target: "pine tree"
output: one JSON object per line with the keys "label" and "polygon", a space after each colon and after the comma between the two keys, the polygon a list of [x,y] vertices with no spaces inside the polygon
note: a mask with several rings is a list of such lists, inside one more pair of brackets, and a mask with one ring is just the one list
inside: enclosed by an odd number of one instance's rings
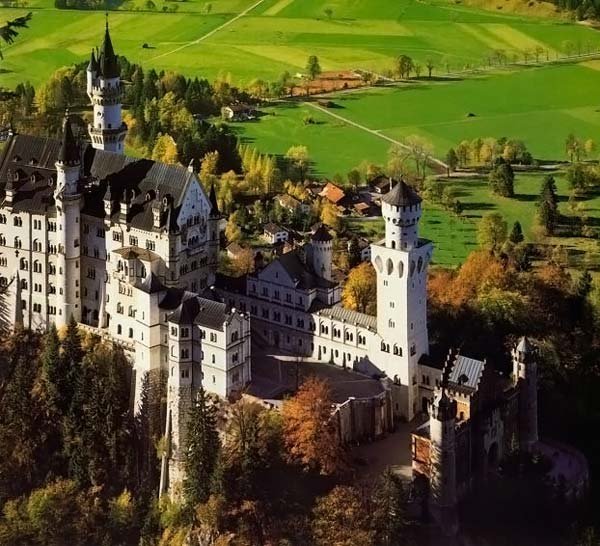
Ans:
{"label": "pine tree", "polygon": [[348,252],[348,262],[349,268],[353,268],[361,263],[361,254],[359,245],[358,238],[354,236],[350,240]]}
{"label": "pine tree", "polygon": [[506,197],[514,197],[514,173],[512,167],[507,162],[502,162],[495,166],[490,173],[489,180],[490,187],[493,193]]}
{"label": "pine tree", "polygon": [[521,225],[519,221],[515,221],[512,228],[511,232],[509,236],[509,241],[514,244],[518,244],[524,241],[524,237]]}
{"label": "pine tree", "polygon": [[186,503],[191,507],[207,501],[211,492],[211,487],[220,450],[220,443],[217,429],[216,412],[216,407],[209,398],[203,388],[200,388],[197,398],[190,411],[184,463],[186,474],[183,486]]}
{"label": "pine tree", "polygon": [[584,299],[588,296],[592,289],[592,277],[587,269],[582,272],[576,284],[575,291],[578,296],[582,299]]}
{"label": "pine tree", "polygon": [[558,217],[558,198],[556,190],[556,186],[554,178],[550,175],[549,175],[544,178],[542,185],[538,205],[538,221],[545,229],[548,234],[553,235]]}
{"label": "pine tree", "polygon": [[399,546],[404,543],[403,531],[407,525],[406,510],[406,500],[401,481],[388,467],[382,475],[376,486],[372,500],[372,508],[371,517],[372,525],[377,537],[376,543],[385,546]]}
{"label": "pine tree", "polygon": [[42,375],[49,402],[58,410],[62,412],[68,407],[67,404],[68,398],[65,394],[67,370],[64,365],[65,361],[61,356],[60,349],[60,342],[57,329],[53,322],[44,338],[44,348],[41,356],[42,368]]}

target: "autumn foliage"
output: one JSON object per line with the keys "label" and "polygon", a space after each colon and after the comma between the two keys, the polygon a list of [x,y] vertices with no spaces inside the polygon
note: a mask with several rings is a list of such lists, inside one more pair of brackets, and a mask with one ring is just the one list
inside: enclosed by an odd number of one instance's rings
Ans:
{"label": "autumn foliage", "polygon": [[332,414],[332,404],[330,388],[325,381],[313,377],[306,380],[302,385],[295,396],[289,399],[284,403],[282,413],[283,421],[284,441],[288,455],[291,461],[300,463],[304,468],[318,471],[323,474],[334,474],[343,468],[345,459],[343,450],[338,441],[335,425],[331,418]]}
{"label": "autumn foliage", "polygon": [[377,294],[376,287],[376,275],[373,267],[370,263],[363,262],[350,271],[343,289],[342,300],[344,307],[356,311],[373,315],[376,315],[376,298]]}

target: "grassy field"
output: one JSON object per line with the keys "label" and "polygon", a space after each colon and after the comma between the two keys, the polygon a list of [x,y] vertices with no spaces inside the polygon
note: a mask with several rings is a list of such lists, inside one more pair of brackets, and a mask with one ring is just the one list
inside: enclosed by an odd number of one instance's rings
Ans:
{"label": "grassy field", "polygon": [[[255,4],[257,0],[191,0],[180,2],[154,1],[157,11],[134,11],[146,7],[146,0],[126,0],[119,11],[111,13],[114,40],[118,52],[137,62],[160,69],[176,69],[188,75],[214,77],[220,73],[230,73],[234,82],[243,83],[257,77],[275,79],[284,69],[294,73],[303,70],[309,54],[318,54],[324,70],[368,68],[380,71],[391,68],[394,58],[403,53],[410,55],[423,65],[428,58],[434,59],[439,72],[448,64],[456,70],[466,65],[480,64],[494,50],[501,49],[511,56],[540,47],[551,58],[572,48],[592,49],[600,47],[600,34],[589,28],[555,19],[533,18],[466,7],[455,3],[406,0],[264,0],[246,15],[197,43],[197,40]],[[86,58],[91,47],[97,44],[102,31],[104,14],[100,12],[55,10],[52,0],[31,0],[28,8],[35,12],[30,29],[24,31],[16,43],[4,49],[2,85],[11,85],[27,79],[35,83],[43,82],[54,69]],[[0,16],[6,20],[26,10],[0,9]],[[177,13],[162,13],[162,6],[178,7]],[[332,18],[328,19],[323,11],[332,8]],[[146,41],[154,49],[141,49]]]}
{"label": "grassy field", "polygon": [[[421,235],[435,242],[434,264],[442,266],[453,267],[462,263],[470,252],[477,248],[477,226],[483,215],[490,212],[499,212],[506,221],[510,230],[515,220],[520,222],[527,240],[533,240],[537,201],[544,174],[517,174],[515,182],[515,197],[510,199],[491,194],[486,180],[466,179],[455,179],[445,182],[455,190],[456,195],[464,205],[464,212],[460,217],[441,209],[436,205],[426,202],[421,222]],[[583,255],[587,253],[588,260],[587,267],[600,264],[600,244],[597,240],[578,237],[549,238],[547,244],[564,246],[572,256],[572,265],[575,266],[583,260]],[[373,240],[381,238],[384,232],[383,219],[366,219],[349,219],[349,230]],[[563,175],[554,173],[559,199],[559,209],[562,215],[568,217],[573,214],[567,206],[569,191],[568,185]],[[600,195],[592,195],[582,201],[584,213],[590,217],[590,224],[600,225]]]}
{"label": "grassy field", "polygon": [[[412,134],[421,134],[433,143],[436,156],[443,159],[448,149],[465,139],[505,136],[523,140],[536,158],[551,160],[565,160],[564,141],[571,132],[582,138],[598,139],[600,135],[600,100],[591,90],[600,87],[600,61],[590,61],[578,64],[562,64],[503,72],[451,82],[419,83],[400,88],[382,88],[340,94],[332,98],[336,107],[323,112],[308,106],[286,105],[264,109],[269,114],[256,123],[241,123],[236,125],[242,139],[252,142],[263,152],[282,153],[291,145],[308,144],[317,175],[344,174],[364,159],[377,163],[384,163],[391,143],[363,130],[347,125],[327,113],[338,115],[397,140]],[[315,125],[305,125],[303,119],[309,115],[319,122]]]}

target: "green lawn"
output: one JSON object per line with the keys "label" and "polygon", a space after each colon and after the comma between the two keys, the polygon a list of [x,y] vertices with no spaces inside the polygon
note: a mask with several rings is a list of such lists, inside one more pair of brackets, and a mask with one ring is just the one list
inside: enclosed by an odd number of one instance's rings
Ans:
{"label": "green lawn", "polygon": [[[110,16],[116,49],[133,61],[160,69],[177,69],[188,75],[214,77],[220,73],[230,73],[234,82],[243,83],[257,77],[275,79],[284,69],[294,73],[303,70],[309,54],[318,54],[324,70],[369,68],[382,71],[391,67],[395,57],[405,52],[422,64],[431,57],[436,63],[438,73],[449,63],[454,70],[466,65],[481,64],[491,51],[501,48],[511,55],[540,47],[552,57],[572,47],[580,47],[584,50],[600,47],[600,34],[590,28],[569,24],[557,19],[548,20],[480,10],[442,1],[390,0],[265,0],[247,15],[198,43],[194,42],[255,3],[255,0],[190,0],[179,2],[153,0],[157,11],[135,11],[146,8],[146,0],[127,0]],[[86,58],[91,47],[97,44],[102,31],[104,14],[100,12],[55,10],[52,0],[31,0],[27,9],[34,12],[31,28],[23,31],[16,43],[4,49],[2,85],[12,85],[26,79],[38,83],[45,80],[54,69]],[[0,9],[4,20],[23,13],[25,9]],[[162,6],[178,7],[177,13],[162,13]],[[323,12],[328,7],[334,11],[329,21]],[[141,49],[145,41],[156,49]],[[208,3],[213,7],[206,15]]]}

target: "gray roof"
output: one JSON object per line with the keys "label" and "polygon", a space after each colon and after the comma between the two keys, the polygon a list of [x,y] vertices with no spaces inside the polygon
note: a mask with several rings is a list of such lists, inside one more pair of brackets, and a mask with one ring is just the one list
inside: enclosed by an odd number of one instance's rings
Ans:
{"label": "gray roof", "polygon": [[277,259],[293,281],[296,283],[296,287],[300,289],[327,288],[334,288],[337,284],[316,275],[305,265],[298,255],[298,251],[294,250],[282,255]]}
{"label": "gray roof", "polygon": [[331,235],[327,229],[322,223],[317,230],[313,234],[311,237],[311,240],[319,242],[323,242],[330,241],[333,239]]}
{"label": "gray roof", "polygon": [[344,308],[340,305],[328,306],[319,302],[315,302],[315,306],[311,307],[311,312],[317,312],[322,316],[354,325],[376,331],[377,317]]}
{"label": "gray roof", "polygon": [[395,184],[391,190],[382,197],[382,201],[386,203],[397,207],[402,206],[408,206],[418,204],[422,201],[418,194],[407,184],[402,180],[401,180]]}
{"label": "gray roof", "polygon": [[481,361],[463,356],[458,354],[455,358],[448,376],[448,383],[450,387],[458,386],[465,389],[476,391],[477,389],[485,368],[485,361]]}
{"label": "gray roof", "polygon": [[[127,192],[133,195],[126,221],[133,227],[147,231],[153,230],[152,204],[156,202],[148,195],[158,195],[161,200],[166,197],[169,205],[162,208],[161,227],[177,231],[177,220],[186,188],[195,176],[184,167],[159,163],[151,160],[132,158],[112,152],[97,150],[86,143],[83,148],[82,176],[84,181],[83,193],[84,201],[82,213],[101,218],[105,217],[103,202],[105,198],[112,202],[111,217],[117,222],[119,215],[119,203]],[[58,158],[61,145],[60,140],[29,135],[14,135],[8,140],[0,157],[0,199],[3,195],[8,179],[8,173],[20,175],[20,181],[13,183],[16,193],[13,203],[14,210],[41,213],[54,210],[53,186],[56,178],[55,162]],[[31,181],[32,174],[36,174],[36,182]]]}
{"label": "gray roof", "polygon": [[229,319],[230,315],[226,305],[222,302],[204,298],[194,293],[175,288],[169,288],[163,299],[158,306],[163,309],[173,309],[173,312],[167,317],[167,321],[178,324],[195,324],[215,330],[223,331],[223,324]]}

